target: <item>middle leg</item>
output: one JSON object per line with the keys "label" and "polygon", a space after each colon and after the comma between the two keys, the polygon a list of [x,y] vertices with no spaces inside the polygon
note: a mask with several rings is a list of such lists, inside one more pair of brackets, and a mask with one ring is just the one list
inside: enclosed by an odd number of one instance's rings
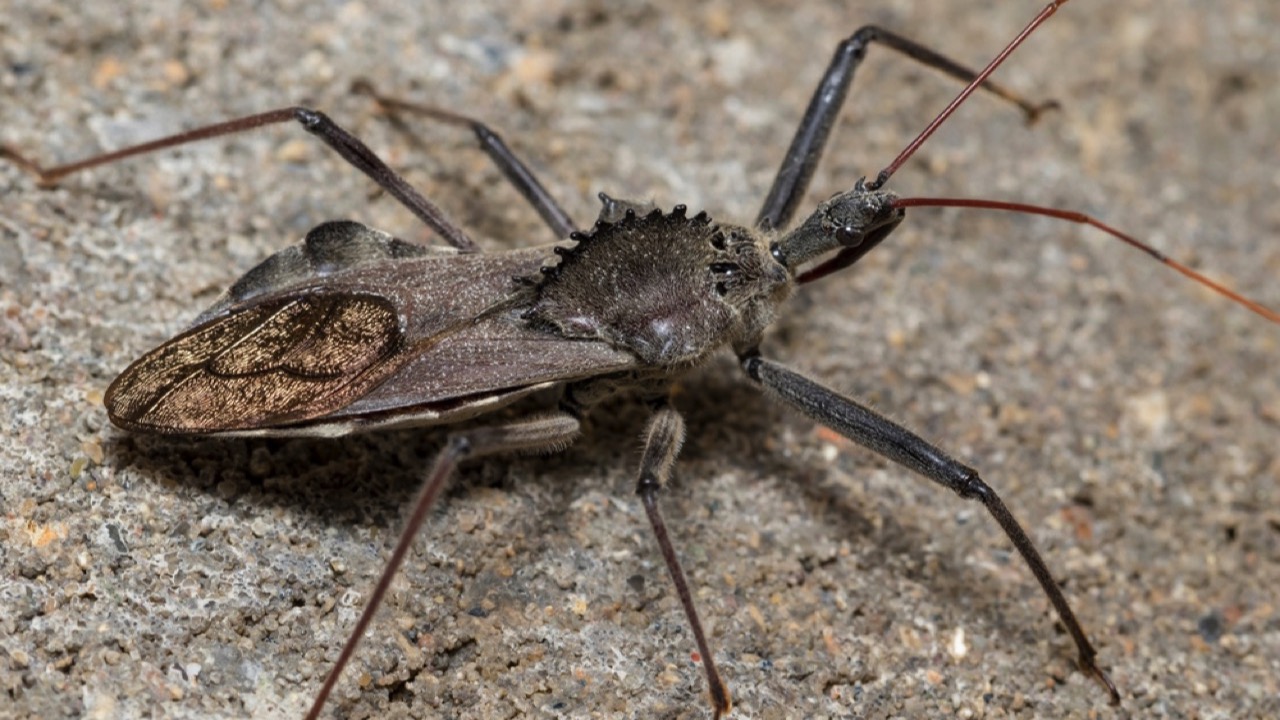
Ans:
{"label": "middle leg", "polygon": [[715,719],[728,713],[731,707],[730,695],[715,666],[714,658],[695,608],[686,577],[679,562],[657,502],[657,494],[667,483],[685,435],[685,426],[682,417],[664,399],[658,402],[646,429],[644,446],[636,492],[640,497],[694,637],[705,670]]}
{"label": "middle leg", "polygon": [[577,228],[570,217],[538,179],[535,174],[506,143],[498,133],[485,123],[472,117],[435,107],[402,100],[381,94],[367,80],[356,81],[352,88],[354,92],[369,96],[395,119],[395,113],[406,113],[426,117],[439,122],[469,128],[475,136],[481,148],[508,181],[539,214],[545,223],[560,240],[568,238]]}

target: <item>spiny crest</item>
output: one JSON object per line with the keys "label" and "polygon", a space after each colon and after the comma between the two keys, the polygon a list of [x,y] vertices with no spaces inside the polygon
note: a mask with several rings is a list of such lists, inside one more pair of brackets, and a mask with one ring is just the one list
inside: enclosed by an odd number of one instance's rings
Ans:
{"label": "spiny crest", "polygon": [[573,234],[576,246],[556,248],[560,263],[542,269],[543,276],[522,316],[529,322],[567,337],[602,340],[637,353],[650,364],[663,365],[689,361],[711,349],[706,339],[720,337],[736,316],[718,289],[735,258],[724,240],[724,233],[704,212],[689,218],[683,205],[666,214],[657,209],[642,215],[629,205],[614,223],[604,217],[612,210],[607,204],[602,217],[589,232]]}
{"label": "spiny crest", "polygon": [[686,216],[687,207],[677,204],[669,214],[655,208],[642,215],[629,206],[616,221],[607,220],[605,211],[588,232],[576,231],[568,238],[577,244],[570,246],[558,246],[553,249],[560,261],[556,264],[544,266],[541,271],[547,281],[555,281],[590,257],[593,262],[617,263],[651,258],[658,264],[672,265],[693,251],[700,255],[705,253],[706,243],[698,240],[711,237],[711,218],[703,211],[691,218]]}

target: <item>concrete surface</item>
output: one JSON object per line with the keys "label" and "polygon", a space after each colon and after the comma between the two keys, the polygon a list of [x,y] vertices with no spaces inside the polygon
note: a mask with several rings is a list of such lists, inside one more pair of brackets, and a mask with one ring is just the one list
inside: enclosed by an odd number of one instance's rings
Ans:
{"label": "concrete surface", "polygon": [[[1280,380],[1280,330],[1096,233],[1047,220],[923,209],[856,271],[808,288],[770,338],[766,351],[904,420],[980,469],[1035,536],[1125,698],[1118,711],[1081,672],[1038,587],[985,513],[761,399],[725,357],[678,388],[691,433],[665,506],[737,706],[733,717],[1273,717],[1280,714]],[[10,166],[0,166],[0,357],[5,437],[0,447],[0,717],[298,717],[336,655],[443,432],[405,432],[335,441],[178,441],[129,436],[108,426],[100,397],[129,361],[180,329],[241,273],[327,218],[354,217],[417,241],[429,240],[412,218],[296,128],[280,128],[94,171],[47,192]],[[493,3],[140,2],[85,5],[0,0],[0,138],[47,160],[68,160],[197,124],[301,101],[320,107],[360,135],[493,250],[550,238],[460,131],[423,125],[407,136],[346,90],[357,77],[409,98],[472,112],[500,128],[583,224],[594,216],[597,189],[750,221],[834,43],[863,23],[880,23],[981,64],[1040,8],[1040,2],[709,3]],[[632,487],[643,408],[624,399],[599,410],[584,440],[560,456],[493,460],[467,468],[448,494],[328,712],[336,717],[709,717],[701,668]],[[1007,106],[978,96],[893,181],[901,193],[994,197],[1089,210],[1274,307],[1280,307],[1280,130],[1280,5],[1264,0],[1070,2],[999,75],[1030,95],[1061,99],[1066,108],[1031,129]],[[954,83],[874,49],[805,207],[884,165],[956,90]]]}

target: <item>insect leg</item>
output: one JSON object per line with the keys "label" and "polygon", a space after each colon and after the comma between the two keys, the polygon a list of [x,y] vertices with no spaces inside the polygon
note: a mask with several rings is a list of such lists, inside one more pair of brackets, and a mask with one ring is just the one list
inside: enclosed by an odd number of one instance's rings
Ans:
{"label": "insect leg", "polygon": [[657,493],[665,486],[685,436],[685,426],[681,415],[662,400],[648,423],[636,492],[640,496],[694,637],[706,673],[716,719],[729,712],[731,704],[728,691],[717,670],[690,592],[687,581],[676,554],[657,502]]}
{"label": "insect leg", "polygon": [[578,228],[568,214],[541,183],[529,166],[516,155],[497,132],[481,121],[465,115],[427,105],[410,102],[380,94],[368,81],[361,80],[353,84],[353,91],[369,96],[380,106],[391,113],[405,113],[427,117],[437,121],[469,128],[475,136],[480,146],[499,170],[521,195],[539,214],[558,239],[565,239]]}
{"label": "insect leg", "polygon": [[0,157],[8,160],[35,176],[41,186],[50,187],[70,174],[136,156],[216,137],[238,133],[265,126],[296,121],[384,189],[451,245],[461,250],[471,252],[478,250],[474,242],[459,228],[449,221],[442,211],[413,188],[360,140],[339,126],[321,112],[298,106],[294,106],[225,121],[66,164],[46,169],[9,146],[0,145]]}
{"label": "insect leg", "polygon": [[457,466],[464,461],[496,453],[519,451],[553,451],[565,447],[575,439],[580,429],[580,422],[570,414],[561,412],[552,415],[498,426],[470,429],[450,434],[414,502],[411,513],[374,589],[369,596],[361,615],[334,665],[314,699],[306,719],[315,720],[367,629],[430,511]]}
{"label": "insect leg", "polygon": [[1108,691],[1112,705],[1120,703],[1120,696],[1113,683],[1095,662],[1096,652],[1044,561],[1023,528],[1002,502],[995,491],[980,478],[977,472],[952,458],[943,451],[910,431],[864,406],[802,375],[754,354],[747,354],[741,360],[744,371],[771,394],[808,416],[869,449],[954,491],[963,498],[980,501],[1000,526],[1032,571],[1077,647],[1080,668],[1095,678]]}
{"label": "insect leg", "polygon": [[[978,73],[923,45],[876,26],[864,26],[839,43],[832,59],[812,97],[756,221],[756,227],[763,229],[782,229],[788,225],[809,184],[839,112],[843,105],[856,70],[864,58],[870,43],[878,42],[914,60],[967,83],[976,78]],[[1017,93],[989,80],[980,84],[981,88],[1019,106],[1029,121],[1034,121],[1042,112],[1056,106],[1056,102],[1032,103]]]}

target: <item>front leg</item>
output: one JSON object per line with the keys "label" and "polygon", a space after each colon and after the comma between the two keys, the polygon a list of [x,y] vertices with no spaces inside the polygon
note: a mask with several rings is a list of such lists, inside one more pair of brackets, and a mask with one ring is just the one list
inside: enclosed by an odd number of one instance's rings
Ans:
{"label": "front leg", "polygon": [[[864,26],[840,43],[812,97],[756,220],[756,227],[767,230],[786,228],[810,182],[849,90],[854,74],[872,43],[879,43],[915,61],[938,70],[965,83],[973,81],[979,73],[921,44],[876,26]],[[988,79],[981,84],[980,88],[1016,105],[1023,111],[1029,122],[1035,120],[1044,110],[1057,106],[1053,101],[1036,104]]]}
{"label": "front leg", "polygon": [[1114,684],[1095,662],[1096,652],[1040,554],[1023,528],[1006,507],[992,488],[979,477],[977,471],[953,459],[944,451],[903,427],[868,408],[800,374],[750,352],[741,359],[743,369],[772,395],[824,425],[871,450],[952,490],[963,498],[980,501],[1000,526],[1032,571],[1077,647],[1080,667],[1095,678],[1108,691],[1112,705],[1120,704],[1120,696]]}

